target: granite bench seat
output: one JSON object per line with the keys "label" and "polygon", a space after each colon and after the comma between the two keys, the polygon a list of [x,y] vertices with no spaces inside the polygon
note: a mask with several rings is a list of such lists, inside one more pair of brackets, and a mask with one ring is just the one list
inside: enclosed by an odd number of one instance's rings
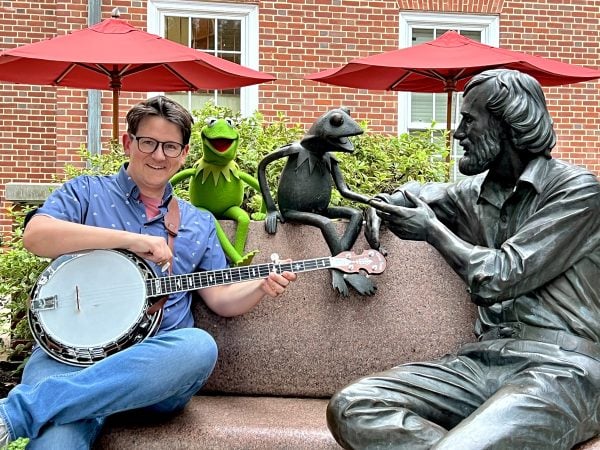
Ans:
{"label": "granite bench seat", "polygon": [[[211,313],[199,300],[195,307],[196,324],[215,336],[220,352],[217,367],[205,386],[183,413],[155,424],[142,417],[122,415],[112,417],[96,445],[97,450],[122,449],[249,449],[315,450],[340,448],[327,431],[325,415],[327,400],[335,391],[358,377],[389,368],[400,363],[435,358],[454,351],[462,344],[474,340],[472,332],[475,311],[462,282],[433,248],[426,243],[401,241],[385,230],[381,239],[388,250],[387,271],[374,277],[378,285],[378,292],[370,298],[353,294],[344,298],[333,291],[327,270],[303,273],[281,298],[264,301],[249,313],[235,318],[223,318]],[[318,229],[302,225],[280,224],[276,235],[267,235],[261,221],[251,224],[247,250],[260,249],[254,263],[268,262],[271,252],[298,260],[329,255],[326,245]],[[600,450],[600,438],[580,446],[580,450]],[[369,247],[361,236],[355,247],[357,254]],[[224,222],[224,227],[231,233],[231,224]]]}

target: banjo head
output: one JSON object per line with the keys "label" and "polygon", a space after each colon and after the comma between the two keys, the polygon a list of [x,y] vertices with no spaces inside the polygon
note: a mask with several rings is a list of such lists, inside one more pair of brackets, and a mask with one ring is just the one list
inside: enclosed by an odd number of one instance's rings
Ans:
{"label": "banjo head", "polygon": [[29,313],[30,325],[37,342],[54,358],[75,365],[88,365],[145,338],[159,326],[162,315],[162,310],[150,317],[146,312],[149,306],[146,289],[146,280],[154,274],[147,264],[134,255],[114,250],[95,250],[91,251],[65,255],[53,261],[41,275],[33,292]]}

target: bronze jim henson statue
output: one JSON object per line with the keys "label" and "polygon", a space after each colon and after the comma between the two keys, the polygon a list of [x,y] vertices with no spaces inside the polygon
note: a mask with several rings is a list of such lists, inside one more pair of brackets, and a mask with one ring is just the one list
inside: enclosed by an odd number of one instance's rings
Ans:
{"label": "bronze jim henson statue", "polygon": [[550,157],[556,138],[541,87],[535,79],[515,70],[489,70],[474,77],[465,88],[461,122],[454,136],[466,151],[459,163],[460,172],[470,177],[452,184],[406,184],[390,195],[378,194],[367,215],[367,236],[376,245],[380,220],[401,239],[424,240],[436,248],[464,282],[480,313],[475,328],[480,341],[462,346],[456,355],[449,355],[435,361],[405,364],[357,381],[333,395],[327,411],[329,428],[341,446],[351,449],[390,448],[468,450],[497,449],[568,449],[600,432],[600,186],[595,176],[581,168]]}

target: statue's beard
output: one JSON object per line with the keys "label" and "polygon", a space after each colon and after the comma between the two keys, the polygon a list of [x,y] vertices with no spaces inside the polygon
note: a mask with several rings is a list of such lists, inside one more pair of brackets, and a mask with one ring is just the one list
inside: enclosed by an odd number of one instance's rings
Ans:
{"label": "statue's beard", "polygon": [[501,151],[500,137],[500,133],[498,129],[494,127],[489,127],[486,132],[474,137],[467,142],[462,144],[465,150],[465,155],[459,161],[459,169],[462,174],[469,175],[475,175],[488,170]]}

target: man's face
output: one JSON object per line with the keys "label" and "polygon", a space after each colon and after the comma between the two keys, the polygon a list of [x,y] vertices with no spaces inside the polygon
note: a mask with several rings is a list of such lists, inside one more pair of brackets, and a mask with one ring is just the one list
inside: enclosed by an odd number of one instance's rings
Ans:
{"label": "man's face", "polygon": [[454,135],[464,150],[464,155],[459,162],[459,171],[466,175],[473,175],[481,173],[489,169],[498,158],[502,151],[501,135],[502,136],[501,122],[491,115],[486,106],[488,96],[484,84],[473,87],[464,97],[461,111],[462,119]]}
{"label": "man's face", "polygon": [[[189,150],[189,145],[186,145],[180,155],[176,157],[166,157],[161,144],[153,153],[144,153],[139,150],[138,141],[134,139],[128,134],[123,134],[123,143],[125,154],[129,156],[129,163],[127,171],[143,194],[155,198],[162,198],[165,187],[171,177],[178,171],[185,161]],[[137,137],[143,137],[152,138],[158,141],[182,143],[182,133],[178,126],[161,117],[155,116],[148,116],[141,121],[135,135]]]}

